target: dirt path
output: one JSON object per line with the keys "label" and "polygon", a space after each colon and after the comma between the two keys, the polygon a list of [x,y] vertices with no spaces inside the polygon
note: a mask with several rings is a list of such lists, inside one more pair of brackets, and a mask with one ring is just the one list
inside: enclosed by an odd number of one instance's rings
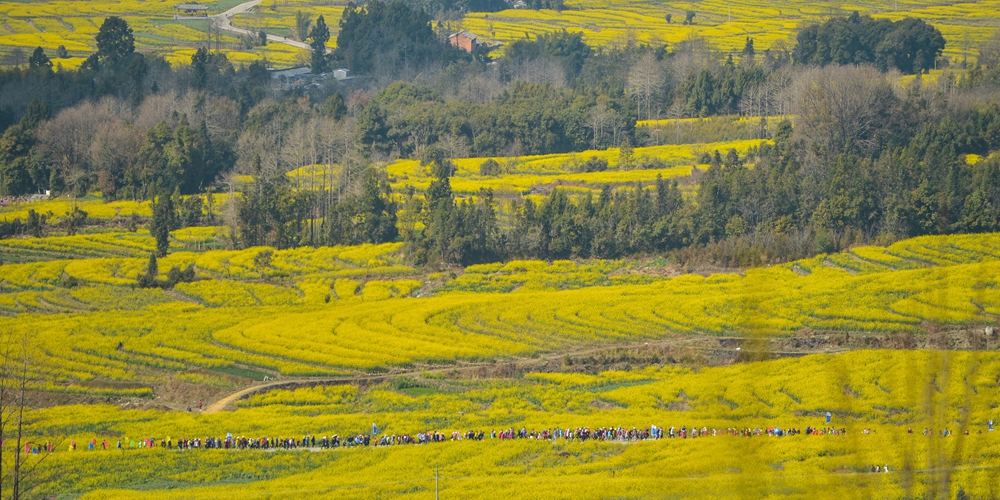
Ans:
{"label": "dirt path", "polygon": [[284,384],[290,381],[276,381],[274,382],[261,384],[249,387],[226,396],[209,405],[202,410],[203,413],[215,413],[221,411],[242,397],[249,395],[266,388],[270,388],[275,386]]}

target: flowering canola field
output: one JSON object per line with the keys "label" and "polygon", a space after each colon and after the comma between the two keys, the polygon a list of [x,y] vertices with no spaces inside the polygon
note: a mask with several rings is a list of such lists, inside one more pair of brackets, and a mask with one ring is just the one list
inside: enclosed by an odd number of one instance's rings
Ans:
{"label": "flowering canola field", "polygon": [[[94,1],[86,0],[62,0],[33,2],[0,1],[0,52],[7,53],[18,48],[27,53],[40,45],[54,62],[67,69],[78,67],[96,48],[95,37],[106,16],[119,16],[127,21],[135,33],[137,51],[160,54],[172,63],[190,64],[190,58],[200,46],[215,46],[216,36],[210,32],[210,23],[205,20],[178,20],[174,19],[176,1],[153,0]],[[294,66],[306,60],[302,50],[278,42],[248,50],[235,35],[223,31],[218,38],[219,47],[235,65],[265,58],[276,66]],[[291,2],[285,0],[259,13],[244,14],[237,18],[236,25],[268,30],[273,33],[286,34],[294,24],[294,9],[317,9],[338,19],[342,8],[319,7],[320,2],[312,1]],[[207,2],[210,15],[218,14],[240,3],[235,1]],[[64,45],[71,57],[64,59],[54,59],[56,48]]]}
{"label": "flowering canola field", "polygon": [[[628,262],[517,261],[469,268],[450,275],[415,270],[404,263],[400,243],[275,251],[270,263],[261,267],[256,256],[268,249],[177,251],[158,261],[161,280],[170,268],[194,266],[198,280],[167,290],[134,288],[136,276],[145,271],[148,240],[138,236],[104,242],[91,236],[40,239],[91,248],[98,257],[2,265],[0,286],[0,329],[11,334],[28,333],[40,347],[34,383],[74,391],[153,390],[181,374],[230,374],[238,368],[245,377],[333,375],[534,354],[584,346],[683,335],[790,337],[803,330],[923,334],[929,325],[979,325],[992,323],[1000,312],[1000,234],[918,237],[886,247],[868,247],[738,274],[685,275],[669,278],[636,271]],[[102,254],[113,243],[136,256]]]}
{"label": "flowering canola field", "polygon": [[[252,493],[272,497],[322,498],[429,497],[437,467],[441,495],[493,498],[657,498],[667,491],[679,498],[753,497],[814,498],[818,491],[841,498],[954,497],[960,488],[974,499],[996,488],[1000,434],[988,430],[988,419],[995,418],[1000,360],[995,353],[870,350],[700,369],[662,367],[597,373],[531,373],[517,379],[477,380],[426,377],[418,381],[422,394],[389,382],[362,389],[349,385],[270,392],[250,398],[234,413],[132,411],[104,405],[59,407],[35,411],[31,431],[39,441],[61,443],[42,465],[60,473],[39,492],[84,494],[83,498],[134,498],[140,492],[144,498],[215,498]],[[133,449],[130,440],[218,436],[349,436],[369,431],[374,421],[383,435],[482,430],[487,438],[439,443],[299,451]],[[707,429],[703,437],[624,442],[533,439],[491,440],[491,430],[522,429],[534,431],[606,426],[647,428]],[[766,429],[818,427],[847,431],[837,435],[766,436]],[[112,450],[68,451],[67,442],[110,441]],[[726,436],[726,429],[758,429],[764,435]],[[889,466],[891,473],[870,473],[872,465]],[[124,451],[114,449],[118,439],[126,442]],[[826,411],[833,415],[830,426],[823,422]]]}
{"label": "flowering canola field", "polygon": [[[461,27],[489,40],[507,42],[564,30],[581,33],[588,44],[595,47],[611,46],[622,47],[629,43],[675,44],[692,37],[703,37],[718,49],[726,52],[739,53],[748,37],[753,38],[758,53],[781,44],[789,51],[794,45],[794,33],[803,25],[820,22],[833,15],[846,16],[855,10],[881,18],[897,20],[907,17],[920,18],[938,28],[947,41],[946,56],[961,59],[967,36],[970,48],[966,55],[975,57],[974,49],[977,44],[991,35],[997,27],[989,20],[997,17],[998,3],[994,0],[944,4],[927,0],[907,0],[895,2],[855,2],[845,4],[823,1],[799,0],[778,3],[755,0],[726,1],[720,0],[703,0],[695,2],[629,2],[621,0],[566,0],[566,10],[508,10],[492,13],[468,13],[461,22]],[[682,24],[688,11],[695,12],[692,25]],[[668,14],[672,16],[671,24],[665,19]]]}
{"label": "flowering canola field", "polygon": [[[482,157],[453,159],[457,171],[450,181],[453,191],[458,194],[473,195],[486,188],[499,192],[525,193],[540,188],[557,186],[582,192],[599,190],[605,185],[620,185],[652,182],[659,176],[668,179],[689,176],[700,162],[702,156],[717,151],[724,155],[732,148],[743,158],[750,151],[759,147],[766,140],[739,140],[707,143],[638,147],[633,150],[634,164],[639,165],[654,164],[653,168],[627,169],[620,165],[620,149],[588,150],[579,152],[511,157]],[[433,179],[429,166],[422,166],[418,160],[401,159],[386,166],[394,190],[403,191],[409,185],[420,191],[426,190]],[[494,159],[505,172],[495,176],[480,175],[480,166],[489,159]],[[608,170],[597,172],[580,172],[580,166],[594,158],[607,162]]]}

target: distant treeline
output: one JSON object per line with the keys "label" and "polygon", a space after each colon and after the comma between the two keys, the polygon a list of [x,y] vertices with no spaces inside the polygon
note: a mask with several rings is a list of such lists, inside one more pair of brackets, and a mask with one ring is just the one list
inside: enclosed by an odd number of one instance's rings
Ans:
{"label": "distant treeline", "polygon": [[[181,203],[180,195],[224,190],[244,192],[235,207],[217,215],[234,228],[234,246],[357,243],[403,239],[416,262],[465,263],[519,257],[618,257],[638,253],[674,251],[730,263],[782,260],[860,242],[930,233],[997,230],[996,160],[966,165],[964,154],[987,155],[998,148],[996,125],[999,41],[981,47],[981,64],[960,79],[945,74],[934,86],[917,79],[903,92],[880,70],[921,71],[934,63],[942,48],[936,29],[910,19],[889,23],[855,15],[802,29],[797,47],[756,51],[750,38],[739,55],[714,53],[703,39],[691,39],[668,48],[637,45],[594,50],[577,33],[558,33],[510,43],[503,58],[488,66],[489,53],[466,54],[449,46],[425,13],[395,1],[345,9],[336,50],[313,65],[348,64],[363,77],[349,87],[305,86],[282,91],[261,63],[235,67],[221,54],[199,49],[189,66],[173,68],[158,57],[135,53],[132,31],[122,19],[108,18],[98,36],[98,50],[79,71],[55,71],[42,48],[34,52],[28,66],[0,71],[0,193],[16,195],[43,192],[84,194],[98,189],[107,198],[158,199],[158,235],[178,226],[202,223],[199,196]],[[673,181],[611,190],[583,199],[557,191],[544,201],[494,200],[489,192],[460,204],[450,192],[451,158],[470,156],[518,156],[648,144],[645,128],[635,129],[636,119],[736,114],[755,116],[790,115],[796,118],[776,129],[762,119],[759,137],[773,137],[776,143],[742,158],[724,151],[706,158],[714,167],[699,175],[697,196],[686,201]],[[386,173],[373,165],[397,157],[420,158],[439,178],[422,198],[411,191],[390,194]],[[317,175],[286,177],[285,172],[316,163],[340,166]],[[372,43],[371,33],[384,33],[383,43]],[[902,57],[897,42],[913,49]],[[839,65],[871,62],[872,68]],[[238,173],[254,177],[246,186]]]}
{"label": "distant treeline", "polygon": [[917,115],[885,126],[887,139],[877,148],[848,147],[835,153],[808,139],[796,137],[789,122],[781,124],[773,145],[766,145],[745,159],[732,152],[713,156],[710,168],[700,176],[697,197],[685,201],[675,183],[661,180],[649,186],[603,190],[599,196],[573,200],[557,189],[538,205],[527,198],[507,213],[499,213],[490,193],[485,192],[473,202],[452,203],[447,178],[441,177],[430,190],[426,202],[412,198],[405,207],[407,213],[422,213],[426,230],[403,233],[416,262],[458,262],[464,264],[514,258],[558,259],[580,257],[620,258],[627,255],[674,251],[684,260],[702,260],[724,265],[745,266],[790,260],[868,242],[890,242],[899,238],[929,234],[1000,231],[1000,158],[986,159],[972,166],[963,160],[965,154],[980,154],[1000,149],[1000,104],[967,110],[964,117],[936,120],[919,97],[889,102],[893,113],[911,112]]}

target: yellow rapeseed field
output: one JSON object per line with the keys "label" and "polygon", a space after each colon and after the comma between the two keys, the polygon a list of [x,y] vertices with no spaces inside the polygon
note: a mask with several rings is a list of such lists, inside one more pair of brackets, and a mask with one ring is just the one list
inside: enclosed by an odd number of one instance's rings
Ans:
{"label": "yellow rapeseed field", "polygon": [[[9,333],[28,332],[40,346],[38,383],[72,384],[103,379],[154,388],[162,377],[192,368],[213,370],[236,365],[282,375],[318,375],[524,355],[603,343],[655,339],[679,334],[784,337],[806,330],[921,334],[930,325],[974,325],[988,323],[1000,312],[1000,294],[995,277],[1000,271],[997,234],[922,237],[899,242],[887,248],[867,247],[737,274],[658,276],[623,262],[520,261],[473,267],[452,277],[419,272],[403,263],[400,243],[356,247],[302,248],[275,252],[269,265],[259,268],[254,257],[268,249],[175,251],[158,263],[161,280],[171,267],[194,266],[199,280],[167,291],[133,288],[137,275],[145,272],[149,236],[112,233],[101,238],[86,236],[41,239],[59,251],[103,257],[3,265],[0,300],[0,328]],[[119,242],[131,244],[136,256],[114,256],[107,247]]]}
{"label": "yellow rapeseed field", "polygon": [[[844,4],[822,1],[799,0],[777,4],[754,1],[705,0],[697,2],[628,2],[620,0],[568,0],[564,11],[515,9],[492,13],[469,13],[457,25],[487,39],[507,42],[564,30],[582,33],[585,41],[595,47],[611,46],[620,47],[630,43],[675,44],[692,37],[702,37],[722,51],[736,53],[742,49],[747,37],[753,38],[758,52],[783,45],[789,51],[794,45],[794,36],[797,29],[806,24],[821,21],[832,15],[846,16],[855,10],[881,18],[896,20],[906,17],[920,18],[938,28],[947,40],[945,55],[957,59],[965,56],[975,58],[974,46],[992,34],[996,27],[980,20],[996,16],[997,6],[994,2],[942,5],[926,0],[895,2],[859,2]],[[695,12],[693,25],[683,25],[686,11]],[[667,14],[672,15],[672,24],[666,21]]]}
{"label": "yellow rapeseed field", "polygon": [[[219,498],[235,494],[231,480],[240,478],[240,495],[369,498],[376,496],[429,497],[438,467],[440,495],[491,498],[554,498],[659,497],[666,491],[683,498],[716,498],[721,496],[803,498],[831,495],[842,498],[954,497],[960,488],[972,498],[989,494],[996,485],[1000,434],[988,431],[988,420],[994,417],[1000,361],[994,353],[871,350],[698,369],[668,367],[586,374],[532,373],[516,380],[423,379],[418,396],[387,383],[363,389],[350,385],[271,392],[251,398],[236,412],[211,414],[124,410],[111,406],[68,406],[35,411],[31,431],[39,442],[61,443],[42,465],[62,473],[39,491],[84,494],[84,498],[134,498],[140,488],[144,498]],[[132,441],[235,436],[257,437],[351,436],[369,431],[373,421],[387,437],[424,432],[484,431],[485,439],[384,447],[345,448],[315,452],[295,451],[134,449]],[[645,428],[705,429],[703,436],[623,443],[558,439],[491,440],[491,431],[523,428],[529,431],[606,427]],[[838,435],[767,436],[767,429],[837,428]],[[70,442],[87,443],[94,439],[99,443],[95,451],[67,450]],[[730,428],[760,431],[751,437],[728,435]],[[871,473],[873,465],[889,467],[890,473]],[[830,426],[823,422],[826,411],[833,417]]]}

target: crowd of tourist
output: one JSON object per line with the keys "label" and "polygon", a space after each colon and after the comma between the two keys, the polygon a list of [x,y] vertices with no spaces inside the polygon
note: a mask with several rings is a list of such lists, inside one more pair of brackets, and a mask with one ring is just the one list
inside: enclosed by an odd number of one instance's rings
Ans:
{"label": "crowd of tourist", "polygon": [[[199,449],[256,450],[331,449],[345,447],[378,447],[469,440],[516,440],[521,439],[626,442],[666,439],[691,439],[718,436],[754,437],[759,436],[782,437],[798,435],[819,436],[844,436],[848,431],[844,428],[820,428],[808,427],[804,429],[771,427],[712,429],[707,427],[687,426],[666,428],[653,425],[647,428],[626,427],[562,428],[535,430],[509,428],[487,432],[483,430],[445,433],[435,431],[412,434],[379,434],[377,426],[373,424],[371,433],[362,433],[342,438],[338,435],[317,437],[313,435],[298,437],[250,437],[227,434],[223,437],[171,438],[120,439],[94,438],[82,445],[72,440],[68,445],[69,451],[83,450],[134,449],[159,448],[185,450]],[[54,450],[53,444],[28,444],[25,448],[26,454]]]}
{"label": "crowd of tourist", "polygon": [[[354,434],[345,438],[336,435],[319,437],[308,435],[301,437],[250,437],[227,434],[223,437],[186,438],[174,439],[170,437],[137,439],[120,439],[94,438],[80,445],[74,440],[68,444],[68,451],[84,450],[135,449],[158,448],[185,450],[198,449],[255,450],[331,449],[345,447],[378,447],[469,440],[516,440],[520,439],[628,442],[665,439],[689,439],[720,436],[728,436],[748,438],[757,436],[782,437],[801,435],[810,436],[847,436],[847,428],[809,426],[804,429],[771,427],[711,429],[707,427],[687,426],[666,428],[653,425],[647,428],[609,427],[590,428],[584,427],[534,430],[509,428],[487,432],[481,430],[457,431],[446,433],[436,431],[411,434],[379,434],[379,428],[373,423],[371,433]],[[56,446],[50,443],[25,443],[24,453],[56,452]],[[950,429],[939,430],[923,429],[922,436],[950,437],[954,435]],[[874,429],[866,427],[859,432],[865,435],[876,433]],[[907,434],[914,434],[913,428],[907,428]],[[872,466],[883,472],[884,466]],[[993,430],[991,420],[988,431]],[[966,429],[963,435],[970,435]],[[2,448],[7,449],[5,441]]]}

